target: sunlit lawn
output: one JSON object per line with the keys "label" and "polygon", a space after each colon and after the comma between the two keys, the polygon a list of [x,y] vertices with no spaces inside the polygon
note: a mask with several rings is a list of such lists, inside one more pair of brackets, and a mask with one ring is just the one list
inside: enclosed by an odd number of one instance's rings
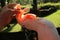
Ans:
{"label": "sunlit lawn", "polygon": [[[46,18],[48,20],[50,20],[55,26],[56,27],[60,27],[60,10],[59,10],[54,13],[46,17],[43,18]],[[17,24],[8,32],[16,32],[21,31],[21,26],[18,24]],[[26,7],[30,6],[32,8],[30,5],[26,5],[28,6],[23,6],[21,7]],[[48,3],[49,4],[53,5],[54,4]],[[60,6],[60,3],[58,3],[55,5],[59,4]],[[47,3],[46,4],[47,6]],[[41,5],[42,7],[42,4]]]}
{"label": "sunlit lawn", "polygon": [[[60,27],[60,10],[58,10],[58,11],[46,17],[43,18],[47,18],[45,19],[50,20],[56,27]],[[19,31],[21,30],[21,26],[18,24],[14,27],[13,28],[10,32],[14,32]]]}
{"label": "sunlit lawn", "polygon": [[[15,26],[14,24],[11,24],[9,28],[7,28],[7,27],[3,28],[3,30],[2,30],[3,32],[18,32],[22,30],[21,26],[19,24],[16,24]],[[14,25],[14,26],[13,26]]]}
{"label": "sunlit lawn", "polygon": [[16,24],[10,32],[16,32],[21,31],[22,28],[21,27],[19,24]]}
{"label": "sunlit lawn", "polygon": [[[48,20],[50,20],[56,27],[60,27],[60,10],[59,10],[54,13],[46,17],[43,18],[46,18]],[[9,32],[16,32],[21,31],[21,26],[18,24],[17,24],[13,27],[12,28]]]}
{"label": "sunlit lawn", "polygon": [[60,10],[56,11],[58,12],[53,13],[53,14],[46,17],[45,18],[51,21],[56,27],[60,27]]}

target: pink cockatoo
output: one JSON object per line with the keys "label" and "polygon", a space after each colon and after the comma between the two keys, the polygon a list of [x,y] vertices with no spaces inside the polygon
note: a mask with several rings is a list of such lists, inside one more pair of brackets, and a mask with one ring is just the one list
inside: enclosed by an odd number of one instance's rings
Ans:
{"label": "pink cockatoo", "polygon": [[29,29],[29,30],[33,30],[37,32],[38,34],[38,40],[60,40],[59,37],[58,33],[56,29],[53,24],[49,21],[43,18],[38,17],[34,14],[29,14],[31,13],[25,14],[26,13],[30,10],[28,8],[22,9],[20,8],[22,7],[18,7],[21,5],[16,5],[15,9],[19,10],[17,14],[16,15],[17,22],[23,27]]}

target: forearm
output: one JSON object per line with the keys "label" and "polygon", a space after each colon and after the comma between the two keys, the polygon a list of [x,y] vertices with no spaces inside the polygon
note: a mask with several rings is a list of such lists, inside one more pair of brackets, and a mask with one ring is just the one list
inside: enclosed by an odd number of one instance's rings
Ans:
{"label": "forearm", "polygon": [[54,33],[55,30],[51,30],[49,27],[48,29],[46,28],[42,29],[40,29],[36,32],[38,32],[38,40],[60,40],[59,37],[60,36],[56,34],[58,33]]}
{"label": "forearm", "polygon": [[1,31],[3,27],[5,22],[4,21],[4,16],[3,18],[2,13],[0,13],[0,31]]}
{"label": "forearm", "polygon": [[2,19],[0,17],[0,32],[2,29],[4,24]]}

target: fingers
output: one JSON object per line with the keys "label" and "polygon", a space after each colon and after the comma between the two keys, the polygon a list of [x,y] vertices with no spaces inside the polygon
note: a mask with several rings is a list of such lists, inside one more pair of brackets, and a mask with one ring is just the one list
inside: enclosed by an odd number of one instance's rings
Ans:
{"label": "fingers", "polygon": [[13,8],[18,4],[9,4],[7,5],[2,8],[2,12],[6,12],[6,13],[14,15],[13,14],[15,15],[18,11],[15,9]]}
{"label": "fingers", "polygon": [[3,7],[4,8],[14,9],[14,7],[18,4],[9,4]]}
{"label": "fingers", "polygon": [[15,8],[16,4],[9,4],[5,6],[2,8],[2,11],[5,10],[3,11],[8,10],[14,11],[14,6]]}
{"label": "fingers", "polygon": [[7,6],[8,10],[15,14],[18,13],[18,10],[15,9],[16,5],[18,5],[19,9],[20,7],[19,6],[21,5],[17,4],[8,4]]}
{"label": "fingers", "polygon": [[21,10],[21,6],[22,5],[18,4],[14,7],[14,9],[19,10]]}

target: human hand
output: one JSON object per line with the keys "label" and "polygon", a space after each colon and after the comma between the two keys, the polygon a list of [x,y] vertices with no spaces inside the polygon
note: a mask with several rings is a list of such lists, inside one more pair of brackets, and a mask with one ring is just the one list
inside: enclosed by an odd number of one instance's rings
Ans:
{"label": "human hand", "polygon": [[1,12],[0,13],[0,30],[2,30],[3,26],[5,26],[10,23],[10,22],[17,11],[14,9],[14,6],[17,4],[9,4],[3,7]]}

